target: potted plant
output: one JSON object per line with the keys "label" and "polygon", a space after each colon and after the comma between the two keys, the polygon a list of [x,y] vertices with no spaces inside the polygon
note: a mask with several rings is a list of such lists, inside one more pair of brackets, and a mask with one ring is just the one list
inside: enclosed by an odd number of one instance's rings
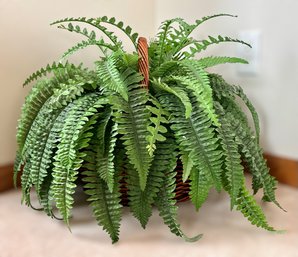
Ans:
{"label": "potted plant", "polygon": [[[227,191],[231,199],[231,209],[236,208],[242,212],[252,224],[270,231],[275,231],[267,222],[264,214],[245,185],[244,164],[252,174],[252,186],[254,193],[263,188],[263,200],[277,204],[275,196],[276,180],[270,175],[259,144],[259,125],[258,116],[252,104],[239,86],[230,85],[218,74],[209,73],[206,69],[219,64],[230,63],[247,64],[245,60],[235,57],[216,57],[194,58],[210,45],[226,42],[236,42],[250,46],[243,41],[221,36],[198,40],[191,37],[192,32],[205,22],[216,17],[233,17],[225,13],[202,18],[190,24],[179,18],[167,20],[163,22],[156,37],[147,45],[146,40],[114,18],[68,18],[51,23],[62,29],[81,34],[85,39],[66,51],[59,62],[49,65],[34,73],[25,81],[24,86],[38,79],[27,97],[19,121],[17,137],[18,148],[14,171],[16,180],[18,172],[22,171],[21,182],[24,203],[30,206],[30,190],[34,188],[44,212],[54,218],[53,208],[56,207],[68,226],[74,202],[73,194],[78,183],[82,182],[97,221],[109,234],[113,242],[117,242],[123,205],[128,205],[132,213],[145,229],[154,205],[158,208],[160,215],[173,233],[192,242],[200,237],[187,238],[181,230],[177,218],[177,200],[189,198],[198,211],[205,201],[211,188]],[[103,57],[95,61],[95,69],[89,69],[69,63],[66,59],[76,51],[95,44]],[[105,25],[111,25],[125,33],[135,47],[135,51],[129,54],[123,49],[122,42]],[[252,113],[254,129],[250,127],[246,116],[235,98],[240,98]],[[98,38],[98,31],[105,37]]]}

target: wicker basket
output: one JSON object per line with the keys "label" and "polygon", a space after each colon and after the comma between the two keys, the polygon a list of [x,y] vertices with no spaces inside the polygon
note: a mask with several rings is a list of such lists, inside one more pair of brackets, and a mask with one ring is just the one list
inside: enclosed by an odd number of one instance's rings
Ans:
{"label": "wicker basket", "polygon": [[[140,73],[144,76],[144,80],[142,81],[142,85],[146,88],[148,89],[149,83],[149,63],[148,50],[148,46],[146,38],[140,37],[138,41],[138,53],[140,57],[139,59],[139,63],[138,64]],[[183,166],[181,161],[178,157],[177,161],[177,165],[175,169],[177,173],[176,178],[176,187],[175,191],[176,195],[175,199],[179,202],[181,202],[189,200],[189,181],[183,182],[182,180]],[[122,198],[121,203],[125,206],[129,205],[128,204],[128,190],[125,181],[124,177],[120,182],[121,184],[120,191],[122,195]]]}

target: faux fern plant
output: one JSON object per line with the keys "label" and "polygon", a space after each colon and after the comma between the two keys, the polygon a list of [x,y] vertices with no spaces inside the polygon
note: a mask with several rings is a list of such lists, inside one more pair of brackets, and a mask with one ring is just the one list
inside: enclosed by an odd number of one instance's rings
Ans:
{"label": "faux fern plant", "polygon": [[[149,78],[139,72],[138,34],[113,18],[69,18],[54,22],[59,28],[81,34],[85,39],[66,51],[59,62],[49,65],[34,73],[25,81],[24,86],[38,79],[25,101],[19,122],[17,135],[18,149],[15,165],[15,181],[18,173],[22,171],[21,181],[24,203],[31,206],[30,195],[32,187],[36,191],[42,210],[54,218],[54,207],[68,226],[74,202],[73,195],[78,184],[82,184],[97,221],[109,234],[114,243],[118,240],[122,208],[125,197],[132,213],[145,228],[154,206],[158,208],[160,215],[173,233],[188,240],[194,241],[200,237],[189,238],[184,235],[177,220],[177,209],[175,195],[177,183],[177,159],[183,162],[182,180],[189,185],[189,196],[197,211],[203,205],[211,188],[227,191],[231,199],[231,207],[240,210],[252,224],[274,232],[268,224],[262,211],[245,185],[243,162],[247,165],[253,177],[252,186],[254,193],[263,188],[264,200],[278,204],[275,197],[276,180],[270,176],[259,143],[259,124],[257,112],[240,87],[228,84],[220,75],[210,73],[205,69],[219,64],[230,63],[247,63],[244,59],[233,57],[207,57],[199,59],[194,57],[211,45],[226,42],[234,42],[249,45],[243,41],[221,36],[198,40],[191,37],[193,31],[210,19],[222,16],[233,17],[226,13],[203,18],[190,25],[180,18],[163,21],[156,37],[149,43]],[[94,70],[77,66],[65,60],[76,51],[92,45],[97,46],[102,56],[95,64]],[[105,25],[112,25],[126,34],[136,49],[134,53],[126,53],[121,42]],[[235,99],[240,97],[252,113],[255,129],[250,128],[247,118]],[[148,89],[143,85],[148,79]],[[98,38],[98,31],[105,37]]]}

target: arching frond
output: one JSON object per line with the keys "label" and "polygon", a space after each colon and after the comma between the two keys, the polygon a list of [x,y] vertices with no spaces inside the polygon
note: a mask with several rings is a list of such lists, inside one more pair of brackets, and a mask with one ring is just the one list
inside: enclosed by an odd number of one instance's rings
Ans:
{"label": "arching frond", "polygon": [[80,98],[72,103],[73,107],[69,112],[69,114],[65,122],[60,136],[56,154],[54,158],[55,159],[53,171],[53,179],[51,188],[56,205],[64,220],[68,224],[73,201],[72,195],[76,186],[75,181],[77,178],[78,170],[81,166],[83,161],[84,153],[78,151],[84,148],[86,148],[92,135],[89,131],[93,126],[96,121],[92,117],[102,105],[106,103],[106,99],[100,99],[98,94],[94,93]]}
{"label": "arching frond", "polygon": [[245,60],[241,58],[235,57],[216,56],[209,56],[211,57],[207,57],[199,59],[198,61],[203,68],[207,68],[215,66],[220,64],[233,63],[247,64],[249,63]]}
{"label": "arching frond", "polygon": [[132,85],[129,86],[128,97],[128,101],[126,101],[121,97],[114,96],[110,98],[110,101],[113,105],[113,111],[115,118],[115,120],[118,124],[118,131],[122,136],[121,138],[123,141],[129,161],[137,171],[139,175],[141,189],[144,190],[146,186],[147,177],[152,159],[147,150],[147,143],[146,138],[149,134],[147,128],[149,125],[149,119],[150,115],[149,111],[146,107],[146,102],[148,101],[148,97],[146,89],[140,87],[140,85]]}

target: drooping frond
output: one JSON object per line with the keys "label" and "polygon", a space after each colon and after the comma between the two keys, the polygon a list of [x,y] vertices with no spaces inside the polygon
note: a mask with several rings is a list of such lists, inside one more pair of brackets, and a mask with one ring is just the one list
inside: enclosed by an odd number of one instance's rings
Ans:
{"label": "drooping frond", "polygon": [[202,58],[197,61],[200,65],[204,68],[212,67],[220,64],[233,63],[247,64],[249,63],[245,60],[241,58],[235,57],[231,57],[215,56],[210,56],[208,57]]}
{"label": "drooping frond", "polygon": [[72,102],[73,107],[70,111],[62,129],[59,140],[58,149],[54,158],[55,159],[53,171],[53,179],[51,189],[57,207],[65,222],[68,224],[70,215],[70,210],[72,209],[74,188],[76,187],[75,181],[77,178],[78,170],[81,166],[83,161],[84,153],[78,151],[86,147],[87,147],[92,133],[88,132],[92,127],[96,121],[92,117],[102,105],[106,103],[106,99],[100,98],[97,93],[93,93],[80,98]]}
{"label": "drooping frond", "polygon": [[206,177],[205,181],[210,181],[215,186],[217,190],[221,190],[221,153],[218,148],[219,144],[210,119],[199,106],[195,97],[192,96],[191,100],[193,108],[190,118],[186,119],[184,115],[184,110],[183,105],[178,102],[173,96],[168,96],[166,97],[161,97],[160,101],[162,105],[167,107],[171,114],[170,123],[172,123],[171,127],[174,132],[176,139],[180,149],[183,153],[188,154],[195,166],[201,174],[202,176]]}
{"label": "drooping frond", "polygon": [[147,150],[147,143],[146,138],[149,134],[148,130],[150,113],[146,107],[146,103],[148,100],[148,95],[146,89],[142,88],[137,84],[133,84],[129,86],[128,97],[128,101],[126,101],[121,97],[114,96],[110,98],[110,102],[112,103],[115,120],[118,124],[118,131],[122,136],[121,138],[123,141],[129,161],[137,171],[139,175],[141,189],[144,190],[146,186],[147,177],[152,159]]}
{"label": "drooping frond", "polygon": [[262,210],[258,205],[253,197],[249,193],[245,186],[244,181],[242,181],[242,186],[240,189],[238,197],[236,201],[237,209],[238,210],[242,212],[243,214],[252,224],[258,226],[256,227],[261,227],[269,231],[275,231],[274,227],[269,226],[265,216]]}
{"label": "drooping frond", "polygon": [[[115,179],[116,183],[115,183],[112,191],[109,190],[107,184],[101,179],[99,174],[94,169],[88,170],[83,172],[84,177],[83,180],[85,182],[84,186],[85,192],[89,197],[88,200],[92,208],[93,214],[99,225],[103,227],[103,229],[107,231],[111,238],[113,243],[116,243],[119,239],[119,232],[121,217],[121,211],[122,207],[120,203],[119,182],[119,175],[117,175]],[[88,158],[91,163],[94,159]]]}
{"label": "drooping frond", "polygon": [[114,173],[115,175],[114,158],[115,158],[114,151],[115,149],[118,131],[117,132],[118,125],[117,123],[113,123],[111,119],[112,117],[110,107],[100,116],[100,123],[96,129],[96,144],[93,145],[95,153],[95,168],[98,173],[100,177],[107,185],[111,193],[114,187]]}
{"label": "drooping frond", "polygon": [[188,179],[190,175],[193,168],[194,164],[191,157],[190,158],[189,154],[183,153],[181,153],[181,159],[183,166],[183,173],[182,178],[183,182],[186,182]]}
{"label": "drooping frond", "polygon": [[150,100],[154,106],[147,105],[147,109],[150,111],[151,115],[150,119],[151,123],[147,128],[148,132],[149,131],[150,135],[147,136],[146,139],[148,143],[147,147],[149,155],[152,157],[156,148],[156,142],[159,141],[163,141],[167,139],[161,134],[163,134],[167,132],[167,128],[164,126],[169,123],[167,117],[169,115],[161,106],[157,100],[153,99]]}
{"label": "drooping frond", "polygon": [[201,234],[192,238],[186,236],[181,229],[179,224],[177,220],[177,215],[178,207],[176,204],[175,196],[176,180],[176,171],[174,170],[176,166],[177,156],[175,142],[171,137],[168,137],[166,141],[159,143],[159,147],[156,149],[160,149],[160,153],[156,155],[154,160],[156,165],[152,165],[152,169],[156,169],[163,173],[163,179],[161,183],[160,189],[158,193],[158,197],[155,198],[155,203],[164,222],[169,228],[172,233],[178,236],[183,238],[187,241],[192,242],[196,241],[202,237]]}
{"label": "drooping frond", "polygon": [[236,141],[239,145],[241,153],[244,159],[248,165],[249,169],[252,173],[253,177],[253,188],[256,193],[259,188],[263,188],[264,194],[263,200],[275,203],[278,207],[282,208],[276,200],[275,196],[275,192],[277,181],[269,174],[269,169],[263,156],[263,152],[261,148],[258,144],[256,138],[253,134],[248,125],[243,124],[242,120],[236,118],[240,111],[234,107],[226,109],[226,115],[230,120],[234,130],[236,134]]}
{"label": "drooping frond", "polygon": [[259,144],[260,132],[259,118],[254,106],[253,105],[252,103],[248,98],[245,93],[244,93],[242,88],[238,86],[234,86],[233,88],[236,95],[240,97],[246,105],[249,110],[251,113],[254,123],[256,135],[257,141]]}
{"label": "drooping frond", "polygon": [[216,128],[219,137],[224,159],[223,172],[222,176],[224,176],[227,182],[224,188],[227,190],[231,197],[231,210],[234,206],[237,198],[242,187],[242,182],[244,178],[244,169],[241,163],[241,157],[238,151],[238,145],[235,139],[236,134],[233,129],[232,121],[227,118],[225,113],[221,105],[218,102],[216,105],[216,109],[219,116],[219,120],[222,126]]}
{"label": "drooping frond", "polygon": [[[133,167],[132,165],[128,165],[126,170],[127,174],[127,182],[128,192],[129,206],[133,215],[139,220],[143,228],[145,228],[147,223],[149,219],[152,214],[152,206],[155,198],[161,186],[161,182],[164,175],[157,167],[151,169],[148,173],[147,181],[145,189],[142,189],[140,185],[138,173]],[[153,165],[157,164],[158,160],[153,161]]]}
{"label": "drooping frond", "polygon": [[185,90],[179,87],[175,86],[169,86],[165,83],[164,83],[160,80],[161,79],[157,80],[156,79],[152,81],[152,86],[158,91],[165,91],[169,93],[174,95],[180,99],[182,104],[184,105],[185,111],[185,117],[188,118],[190,117],[192,111],[192,107],[188,95],[185,91]]}
{"label": "drooping frond", "polygon": [[212,91],[208,77],[207,72],[203,70],[199,64],[192,61],[184,61],[180,64],[188,75],[182,76],[173,76],[169,78],[174,81],[175,81],[192,91],[197,99],[198,103],[204,111],[209,117],[216,126],[220,125],[219,124],[218,119],[213,106],[213,102]]}

